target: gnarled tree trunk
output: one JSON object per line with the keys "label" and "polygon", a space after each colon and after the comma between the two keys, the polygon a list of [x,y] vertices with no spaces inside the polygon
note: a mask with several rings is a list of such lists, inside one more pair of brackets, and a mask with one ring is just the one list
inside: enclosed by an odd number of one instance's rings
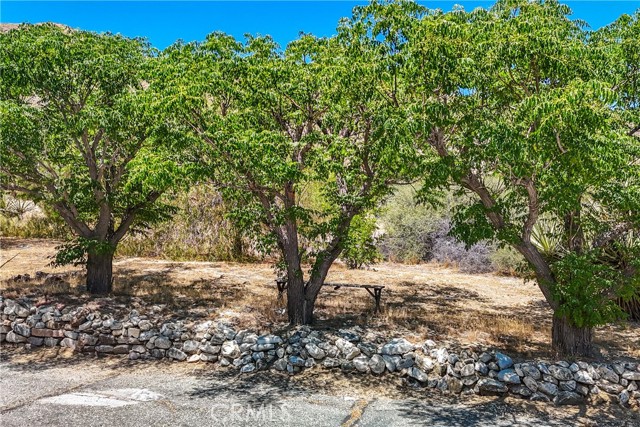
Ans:
{"label": "gnarled tree trunk", "polygon": [[87,277],[86,281],[87,291],[93,294],[106,294],[112,292],[112,266],[114,253],[112,251],[104,252],[89,252],[86,268],[87,268]]}
{"label": "gnarled tree trunk", "polygon": [[554,315],[552,327],[552,347],[553,351],[560,355],[576,357],[577,356],[590,356],[592,349],[592,333],[593,329],[589,327],[577,327],[571,320],[564,316],[558,316]]}

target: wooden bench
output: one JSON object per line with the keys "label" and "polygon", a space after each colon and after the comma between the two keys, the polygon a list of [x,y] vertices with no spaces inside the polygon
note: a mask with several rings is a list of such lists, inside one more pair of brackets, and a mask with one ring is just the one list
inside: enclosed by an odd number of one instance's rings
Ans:
{"label": "wooden bench", "polygon": [[[374,298],[375,304],[375,311],[379,313],[380,309],[381,294],[385,286],[379,285],[362,285],[354,284],[332,283],[324,283],[323,286],[333,287],[335,291],[342,287],[351,288],[359,288],[364,289]],[[286,278],[276,278],[276,284],[278,292],[278,299],[282,299],[282,297],[287,288],[288,284]]]}

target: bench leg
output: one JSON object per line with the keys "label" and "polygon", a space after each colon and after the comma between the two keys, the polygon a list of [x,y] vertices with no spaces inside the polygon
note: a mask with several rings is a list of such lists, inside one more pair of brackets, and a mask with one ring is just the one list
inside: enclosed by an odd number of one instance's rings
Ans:
{"label": "bench leg", "polygon": [[380,307],[381,293],[382,289],[374,289],[374,295],[376,307],[375,311],[378,313],[380,312]]}

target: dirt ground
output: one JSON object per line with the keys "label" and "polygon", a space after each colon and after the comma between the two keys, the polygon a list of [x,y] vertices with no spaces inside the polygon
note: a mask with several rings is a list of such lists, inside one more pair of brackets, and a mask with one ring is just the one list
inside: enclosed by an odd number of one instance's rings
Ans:
{"label": "dirt ground", "polygon": [[[499,347],[525,358],[551,356],[548,352],[550,336],[551,313],[535,283],[525,283],[522,279],[485,274],[471,275],[433,264],[409,265],[383,263],[366,270],[350,270],[338,262],[330,272],[328,282],[385,285],[382,295],[382,313],[375,313],[373,298],[363,289],[324,287],[319,297],[316,309],[318,327],[358,327],[390,335],[412,337],[416,340],[429,338],[449,345]],[[286,323],[285,302],[277,297],[274,268],[268,263],[246,264],[219,262],[177,262],[153,259],[119,257],[114,262],[114,300],[121,305],[140,300],[158,305],[177,316],[187,314],[191,317],[227,319],[238,326],[266,330],[283,327]],[[57,242],[48,240],[0,238],[0,266],[0,289],[1,294],[7,297],[29,295],[36,297],[90,299],[83,287],[83,268],[76,267],[53,268],[49,266]],[[640,359],[640,324],[629,322],[598,328],[595,335],[596,357]],[[60,277],[43,280],[12,280],[15,276],[27,274],[34,278],[37,272],[53,273]]]}

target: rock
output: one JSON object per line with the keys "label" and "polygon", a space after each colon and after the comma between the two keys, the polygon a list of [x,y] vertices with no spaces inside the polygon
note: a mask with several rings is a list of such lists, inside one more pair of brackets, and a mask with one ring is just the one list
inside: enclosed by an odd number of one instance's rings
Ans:
{"label": "rock", "polygon": [[256,370],[256,366],[252,363],[250,363],[243,366],[242,365],[241,372],[243,373],[247,373],[252,372]]}
{"label": "rock", "polygon": [[411,367],[413,368],[409,368],[408,375],[408,376],[417,380],[421,382],[425,382],[429,379],[428,378],[427,374],[415,367]]}
{"label": "rock", "polygon": [[578,405],[584,402],[584,397],[577,393],[572,391],[559,391],[554,400],[555,405]]}
{"label": "rock", "polygon": [[461,380],[455,377],[445,377],[447,378],[447,382],[448,390],[452,392],[453,393],[457,394],[461,392],[463,384],[462,384]]}
{"label": "rock", "polygon": [[287,368],[287,363],[286,359],[281,358],[281,359],[276,360],[276,362],[274,362],[274,368],[279,371],[285,371]]}
{"label": "rock", "polygon": [[23,323],[15,323],[12,329],[15,333],[24,337],[28,337],[31,336],[31,329],[27,324]]}
{"label": "rock", "polygon": [[228,358],[234,359],[239,357],[241,353],[239,346],[236,341],[232,340],[224,342],[221,347],[221,355]]}
{"label": "rock", "polygon": [[167,353],[167,357],[180,361],[183,361],[187,359],[187,354],[185,353],[181,350],[174,347],[172,347],[168,349]]}
{"label": "rock", "polygon": [[548,367],[551,374],[551,375],[560,381],[565,381],[572,380],[573,378],[573,373],[570,369],[556,365],[552,365]]}
{"label": "rock", "polygon": [[446,348],[440,348],[435,351],[435,356],[438,363],[442,365],[446,363],[448,363],[448,352]]}
{"label": "rock", "polygon": [[617,394],[621,392],[624,388],[622,385],[618,384],[611,383],[607,381],[601,381],[603,382],[598,382],[597,384],[599,388],[607,393],[613,394]]}
{"label": "rock", "polygon": [[211,354],[216,354],[220,353],[221,347],[216,345],[217,346],[212,345],[208,342],[205,343],[200,345],[200,350],[203,352]]}
{"label": "rock", "polygon": [[129,353],[129,346],[127,345],[118,345],[113,348],[113,353],[116,354],[125,354]]}
{"label": "rock", "polygon": [[338,359],[334,358],[325,358],[322,364],[325,367],[329,368],[333,368],[340,367],[341,365],[340,361]]}
{"label": "rock", "polygon": [[381,354],[386,355],[401,355],[413,351],[416,347],[404,338],[397,338],[393,339],[383,346],[381,350]]}
{"label": "rock", "polygon": [[6,341],[10,343],[23,343],[27,342],[27,338],[14,332],[15,331],[12,331],[8,332],[5,338]]}
{"label": "rock", "polygon": [[188,340],[183,343],[182,351],[183,351],[188,354],[191,354],[196,353],[199,347],[199,343],[195,341],[191,340]]}
{"label": "rock", "polygon": [[570,371],[573,373],[574,373],[578,372],[580,368],[578,364],[576,363],[572,363],[569,367]]}
{"label": "rock", "polygon": [[480,373],[481,375],[485,376],[487,375],[489,370],[486,364],[487,363],[481,362],[483,361],[479,361],[477,362],[476,362],[474,367],[476,372]]}
{"label": "rock", "polygon": [[520,384],[521,382],[520,378],[514,370],[515,369],[502,369],[498,374],[498,380],[504,382],[508,384]]}
{"label": "rock", "polygon": [[539,382],[538,385],[538,391],[540,391],[550,396],[556,396],[558,392],[558,388],[555,384],[547,382]]}
{"label": "rock", "polygon": [[575,390],[577,385],[576,381],[572,380],[568,380],[570,381],[559,381],[559,386],[560,390],[567,391],[573,391]]}
{"label": "rock", "polygon": [[464,365],[460,372],[461,375],[465,377],[473,375],[475,371],[475,365],[473,364],[466,364],[468,365]]}
{"label": "rock", "polygon": [[64,331],[60,330],[47,329],[33,328],[35,329],[31,329],[31,335],[33,336],[46,338],[47,337],[63,338],[64,336]]}
{"label": "rock", "polygon": [[621,405],[626,405],[628,404],[630,399],[630,395],[629,391],[625,390],[623,390],[618,396],[618,400]]}
{"label": "rock", "polygon": [[281,337],[274,335],[264,335],[259,337],[258,337],[256,341],[256,344],[260,345],[264,345],[269,344],[274,345],[274,346],[282,343],[283,341]]}
{"label": "rock", "polygon": [[309,355],[315,359],[322,359],[326,357],[326,355],[325,351],[319,348],[316,344],[310,343],[306,344],[305,348],[309,354]]}
{"label": "rock", "polygon": [[584,371],[579,371],[575,373],[574,372],[574,377],[573,377],[576,382],[584,384],[591,385],[595,384],[594,380],[588,372]]}
{"label": "rock", "polygon": [[44,340],[43,338],[33,337],[29,337],[28,340],[29,344],[31,344],[31,346],[36,347],[42,346],[44,342]]}
{"label": "rock", "polygon": [[530,397],[534,394],[533,393],[529,388],[523,385],[519,385],[514,387],[511,389],[511,392],[524,397]]}
{"label": "rock", "polygon": [[45,339],[44,337],[44,342],[45,346],[52,347],[54,347],[58,345],[59,340],[58,338],[50,337],[46,337]]}
{"label": "rock", "polygon": [[297,356],[290,356],[288,362],[289,364],[293,366],[304,367],[305,365],[305,359],[302,358]]}
{"label": "rock", "polygon": [[577,384],[576,389],[575,391],[580,394],[584,396],[587,396],[589,393],[589,387],[585,385],[581,384]]}
{"label": "rock", "polygon": [[482,352],[479,357],[479,361],[485,364],[489,363],[493,358],[493,357],[490,353],[486,352]]}
{"label": "rock", "polygon": [[139,329],[142,331],[148,331],[152,329],[153,325],[149,320],[141,320],[138,324]]}
{"label": "rock", "polygon": [[531,401],[546,402],[550,402],[550,400],[548,396],[542,393],[536,392],[535,394],[534,392],[530,398]]}
{"label": "rock", "polygon": [[146,353],[146,348],[142,345],[133,345],[131,349],[132,352],[139,353],[141,354]]}
{"label": "rock", "polygon": [[513,360],[508,356],[502,353],[498,352],[497,352],[495,358],[496,356],[497,363],[501,371],[502,370],[507,369],[513,366]]}
{"label": "rock", "polygon": [[526,376],[523,379],[524,384],[533,392],[536,392],[538,388],[538,384],[536,380],[535,381],[532,377]]}
{"label": "rock", "polygon": [[156,348],[163,349],[168,349],[171,347],[172,343],[169,339],[169,338],[162,336],[158,336],[153,343]]}
{"label": "rock", "polygon": [[372,373],[377,374],[381,374],[385,371],[386,363],[382,356],[378,354],[374,354],[371,358],[369,362],[369,367]]}
{"label": "rock", "polygon": [[599,374],[600,378],[616,384],[619,383],[620,378],[619,377],[613,370],[603,365],[602,365],[597,368],[597,373]]}
{"label": "rock", "polygon": [[218,360],[218,356],[213,354],[205,353],[200,353],[199,356],[200,360],[206,362],[215,362]]}
{"label": "rock", "polygon": [[498,395],[506,393],[508,389],[506,385],[498,381],[492,379],[486,378],[481,378],[477,383],[476,387],[480,395]]}
{"label": "rock", "polygon": [[541,379],[542,375],[539,369],[534,366],[530,364],[522,364],[521,366],[524,376],[530,377],[535,380],[537,381],[537,380]]}
{"label": "rock", "polygon": [[631,381],[640,381],[640,372],[636,371],[627,371],[622,374],[622,378]]}
{"label": "rock", "polygon": [[418,354],[415,358],[415,365],[420,369],[427,373],[432,371],[434,369],[435,365],[434,361],[429,357],[426,357]]}
{"label": "rock", "polygon": [[113,351],[114,347],[110,345],[99,345],[95,347],[97,353],[113,353]]}
{"label": "rock", "polygon": [[188,357],[187,362],[192,363],[200,361],[200,356],[197,354],[193,354]]}
{"label": "rock", "polygon": [[353,360],[354,367],[360,372],[369,372],[370,368],[369,367],[369,358],[364,355],[360,355],[362,356],[355,357]]}
{"label": "rock", "polygon": [[398,363],[402,360],[399,356],[396,356],[382,355],[386,368],[389,372],[393,372],[396,371]]}
{"label": "rock", "polygon": [[77,340],[79,335],[77,332],[73,331],[65,331],[64,334],[65,337],[70,338],[74,340]]}
{"label": "rock", "polygon": [[76,349],[76,347],[77,341],[70,338],[65,338],[60,342],[60,346],[72,349]]}

